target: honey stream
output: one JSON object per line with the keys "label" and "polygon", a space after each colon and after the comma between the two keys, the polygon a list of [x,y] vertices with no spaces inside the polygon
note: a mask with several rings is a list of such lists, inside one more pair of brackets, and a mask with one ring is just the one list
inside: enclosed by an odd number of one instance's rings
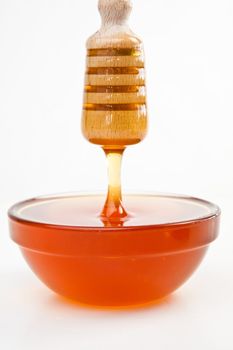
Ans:
{"label": "honey stream", "polygon": [[106,200],[102,211],[100,216],[102,221],[106,227],[114,225],[115,226],[123,226],[124,223],[130,215],[126,211],[124,207],[122,202],[121,179],[121,172],[122,156],[125,149],[113,149],[115,150],[104,149],[106,155],[108,166],[108,191]]}

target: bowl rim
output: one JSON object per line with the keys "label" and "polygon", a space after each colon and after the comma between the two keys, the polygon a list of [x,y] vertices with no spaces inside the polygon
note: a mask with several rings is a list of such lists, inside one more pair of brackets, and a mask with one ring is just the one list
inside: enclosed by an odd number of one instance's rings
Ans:
{"label": "bowl rim", "polygon": [[144,229],[161,228],[174,226],[178,226],[190,224],[196,224],[202,222],[206,220],[213,220],[221,215],[221,210],[219,206],[209,201],[200,198],[187,195],[170,193],[158,192],[151,192],[142,191],[144,192],[134,193],[127,192],[123,195],[134,196],[162,197],[165,198],[174,198],[187,200],[194,201],[201,203],[207,206],[212,210],[210,214],[201,216],[197,218],[180,221],[156,224],[140,225],[133,226],[133,225],[118,227],[88,226],[47,223],[46,222],[27,219],[21,217],[16,213],[19,209],[24,207],[30,203],[36,203],[41,202],[45,200],[53,200],[66,198],[71,197],[96,197],[101,195],[105,196],[104,192],[68,192],[38,196],[23,200],[16,203],[10,207],[7,214],[9,219],[23,224],[40,226],[51,228],[80,231],[79,230],[86,231],[84,230],[91,231],[89,230],[98,231],[114,231],[137,230]]}

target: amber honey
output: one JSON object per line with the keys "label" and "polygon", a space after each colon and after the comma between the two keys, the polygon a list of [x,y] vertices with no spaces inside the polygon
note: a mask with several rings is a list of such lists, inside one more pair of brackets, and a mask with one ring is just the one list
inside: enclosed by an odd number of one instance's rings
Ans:
{"label": "amber honey", "polygon": [[131,215],[120,227],[106,227],[99,216],[99,211],[104,200],[104,196],[87,196],[73,195],[65,196],[44,197],[24,202],[13,207],[10,213],[10,221],[12,237],[20,246],[24,256],[38,277],[52,289],[60,294],[86,304],[108,306],[123,306],[146,303],[165,296],[180,286],[192,273],[200,263],[211,241],[215,239],[218,232],[219,212],[218,208],[207,202],[186,197],[167,196],[129,195],[124,198],[125,204]]}

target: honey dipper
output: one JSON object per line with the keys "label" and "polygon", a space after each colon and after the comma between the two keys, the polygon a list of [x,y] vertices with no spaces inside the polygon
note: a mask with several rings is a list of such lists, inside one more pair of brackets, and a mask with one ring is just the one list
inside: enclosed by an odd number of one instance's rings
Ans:
{"label": "honey dipper", "polygon": [[132,8],[131,0],[99,0],[98,6],[102,21],[101,29],[87,40],[87,57],[84,98],[82,121],[82,133],[89,142],[102,146],[108,158],[109,180],[108,196],[101,216],[109,221],[118,221],[126,218],[127,214],[122,205],[120,171],[122,154],[126,146],[136,144],[143,140],[147,131],[147,117],[144,60],[144,54],[142,41],[130,30],[127,21]]}
{"label": "honey dipper", "polygon": [[142,42],[129,28],[127,24],[127,20],[131,11],[132,7],[130,0],[99,0],[99,10],[102,20],[102,25],[99,31],[89,38],[87,42],[87,64],[86,71],[84,100],[82,122],[82,131],[87,140],[95,144],[101,145],[106,149],[123,148],[128,145],[135,144],[139,142],[145,137],[147,129],[146,93],[145,88],[144,54]]}

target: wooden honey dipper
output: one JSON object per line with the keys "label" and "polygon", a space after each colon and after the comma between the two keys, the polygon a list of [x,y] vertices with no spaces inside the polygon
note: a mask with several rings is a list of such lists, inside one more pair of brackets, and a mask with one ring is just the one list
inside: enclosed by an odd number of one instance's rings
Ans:
{"label": "wooden honey dipper", "polygon": [[102,213],[102,217],[107,218],[107,222],[112,218],[119,220],[128,216],[124,209],[121,202],[121,191],[120,170],[122,154],[126,146],[136,144],[143,140],[147,131],[147,117],[144,60],[144,54],[142,42],[130,29],[127,24],[127,21],[132,8],[131,0],[99,0],[98,6],[102,21],[102,25],[99,31],[89,38],[87,42],[87,63],[85,81],[84,101],[82,119],[82,131],[85,138],[90,142],[102,146],[107,156],[109,165],[109,185],[108,196]]}

